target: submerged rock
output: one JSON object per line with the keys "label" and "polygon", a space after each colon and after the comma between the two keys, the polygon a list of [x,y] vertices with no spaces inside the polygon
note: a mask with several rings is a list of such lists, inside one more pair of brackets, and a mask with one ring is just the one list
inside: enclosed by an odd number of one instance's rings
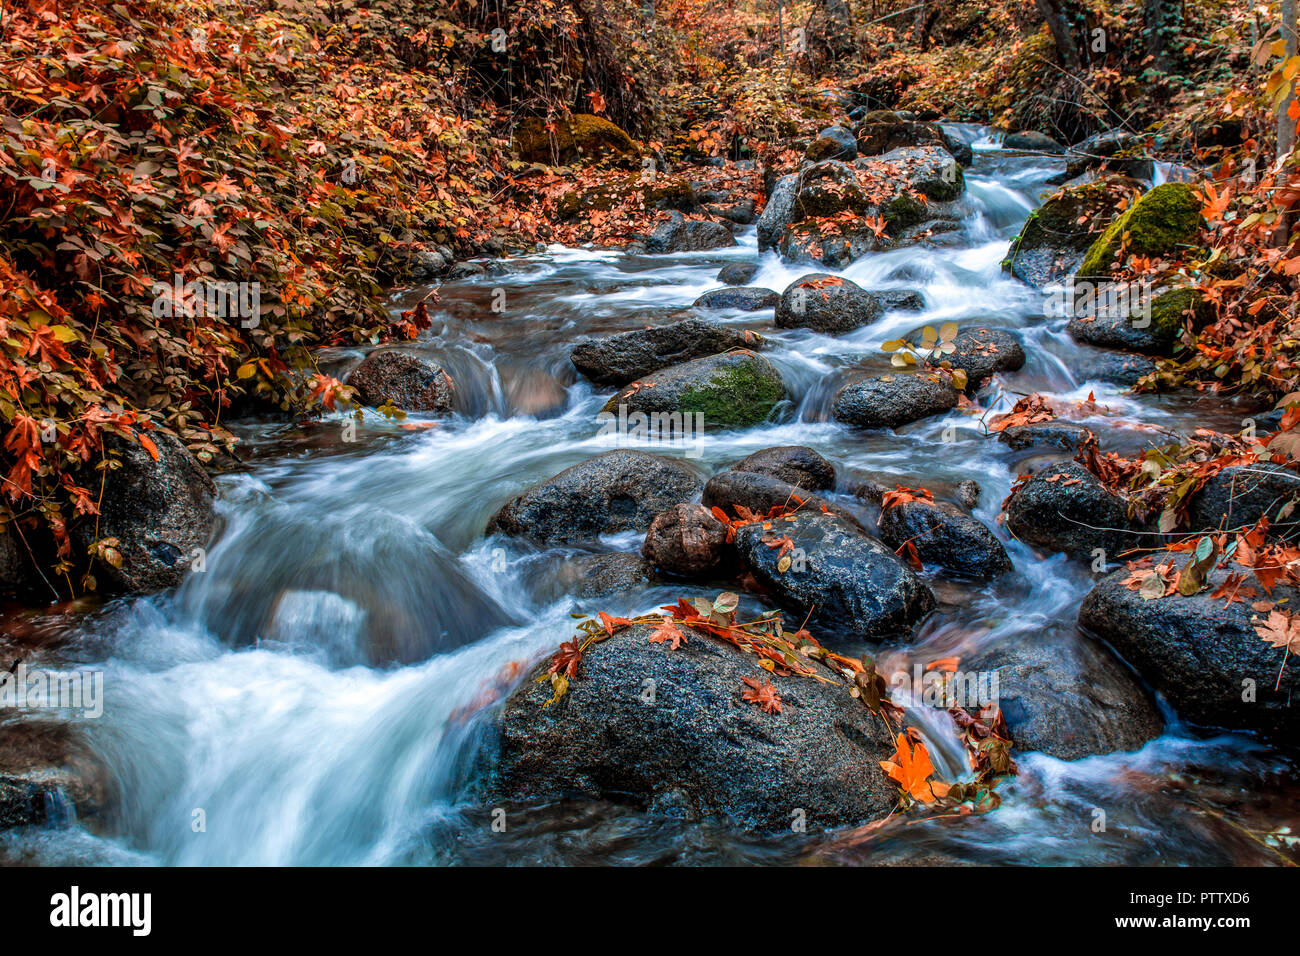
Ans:
{"label": "submerged rock", "polygon": [[809,273],[796,280],[783,292],[775,310],[775,324],[781,328],[806,328],[826,334],[841,334],[872,323],[884,313],[879,299],[850,280],[824,273]]}
{"label": "submerged rock", "polygon": [[[1245,574],[1245,585],[1264,593],[1249,571],[1235,566],[1210,572],[1210,589],[1190,596],[1179,594],[1147,600],[1137,591],[1124,586],[1131,572],[1122,569],[1101,580],[1086,597],[1079,611],[1079,625],[1111,643],[1138,672],[1168,699],[1181,716],[1200,724],[1237,729],[1270,731],[1292,735],[1300,728],[1300,668],[1283,665],[1284,651],[1263,639],[1254,626],[1268,616],[1254,611],[1248,601],[1227,602],[1211,595],[1230,573]],[[1284,608],[1296,605],[1300,592],[1280,585],[1268,597]],[[1177,568],[1191,557],[1184,553],[1172,557]]]}
{"label": "submerged rock", "polygon": [[727,286],[743,286],[750,282],[759,270],[759,264],[751,262],[731,263],[722,268],[717,276],[717,280]]}
{"label": "submerged rock", "polygon": [[914,500],[894,505],[881,511],[878,523],[880,539],[896,551],[909,542],[915,547],[922,562],[960,574],[978,577],[991,577],[1011,570],[1012,563],[1003,546],[990,529],[976,519],[949,503]]}
{"label": "submerged rock", "polygon": [[774,307],[780,300],[780,295],[772,290],[753,287],[734,287],[708,291],[693,302],[693,308],[718,310],[735,309],[745,311],[756,311]]}
{"label": "submerged rock", "polygon": [[646,530],[656,515],[678,503],[696,497],[704,484],[697,471],[681,461],[634,450],[615,450],[595,457],[566,470],[516,497],[501,508],[488,524],[487,532],[523,536],[545,543],[590,541],[605,533]]}
{"label": "submerged rock", "polygon": [[865,380],[845,386],[835,397],[832,413],[837,420],[862,427],[878,428],[882,427],[897,428],[914,421],[946,412],[956,406],[959,395],[946,378],[936,373],[915,372],[893,374]]}
{"label": "submerged rock", "polygon": [[638,380],[628,390],[612,397],[603,409],[605,413],[616,414],[641,412],[662,421],[668,434],[689,431],[684,418],[678,423],[668,416],[702,416],[703,427],[742,427],[764,422],[786,394],[785,386],[775,367],[765,358],[747,349],[736,349],[723,354],[697,359],[652,373]]}
{"label": "submerged rock", "polygon": [[713,355],[736,348],[756,345],[760,340],[754,333],[698,318],[691,318],[671,324],[635,330],[581,343],[571,352],[571,361],[580,372],[596,384],[622,386],[652,372],[693,359]]}
{"label": "submerged rock", "polygon": [[[809,626],[842,640],[877,640],[910,637],[913,626],[935,607],[934,596],[927,586],[893,552],[838,515],[806,511],[774,520],[770,532],[759,523],[741,526],[735,535],[735,547],[758,581],[774,595],[779,605],[802,617],[811,613]],[[790,545],[784,556],[770,543],[788,538]],[[788,568],[782,570],[782,558],[792,558]]]}
{"label": "submerged rock", "polygon": [[371,353],[347,376],[346,383],[355,389],[361,404],[377,407],[389,402],[402,410],[448,413],[452,410],[453,383],[441,365],[421,355],[398,350],[387,349]]}
{"label": "submerged rock", "polygon": [[[94,571],[114,592],[143,593],[177,586],[207,545],[213,533],[216,486],[196,458],[172,435],[156,431],[148,433],[158,452],[157,460],[140,444],[112,435],[104,443],[121,465],[105,473],[99,517],[75,526],[71,533],[75,545],[84,555],[97,540],[116,539],[113,549],[121,559],[115,563],[101,560]],[[88,474],[81,483],[98,488],[98,474]]]}
{"label": "submerged rock", "polygon": [[[495,800],[548,801],[569,793],[634,802],[648,810],[694,817],[720,815],[741,826],[768,831],[787,831],[800,811],[813,830],[866,822],[885,816],[897,802],[896,789],[878,767],[895,749],[879,718],[873,717],[828,670],[829,684],[804,677],[770,674],[757,666],[757,659],[702,633],[684,629],[688,640],[676,649],[647,641],[654,627],[637,624],[588,649],[565,696],[546,710],[551,685],[528,678],[510,695],[500,719],[489,796]],[[768,713],[743,698],[747,679],[772,682],[782,701],[780,713]]]}

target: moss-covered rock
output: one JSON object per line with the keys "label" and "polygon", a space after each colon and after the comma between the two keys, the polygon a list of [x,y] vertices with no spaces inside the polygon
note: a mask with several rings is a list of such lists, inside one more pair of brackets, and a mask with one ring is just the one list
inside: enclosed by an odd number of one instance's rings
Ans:
{"label": "moss-covered rock", "polygon": [[546,121],[540,118],[527,119],[520,124],[515,133],[515,150],[525,162],[549,163],[555,161],[565,166],[580,160],[591,161],[607,155],[632,156],[639,152],[637,144],[626,132],[606,119],[588,114],[575,114],[569,117],[555,120],[553,129],[548,129]]}
{"label": "moss-covered rock", "polygon": [[662,176],[648,182],[643,180],[640,173],[632,173],[625,180],[604,183],[591,187],[571,190],[560,198],[556,207],[559,218],[563,221],[573,220],[595,211],[607,212],[617,206],[631,202],[647,209],[674,210],[685,212],[697,212],[702,208],[698,197],[688,178],[673,176]]}
{"label": "moss-covered rock", "polygon": [[691,361],[651,374],[613,397],[604,408],[605,413],[620,414],[620,406],[626,406],[627,414],[641,412],[651,416],[651,429],[657,416],[661,416],[666,436],[695,426],[670,418],[673,414],[702,415],[704,427],[746,427],[765,421],[786,394],[784,383],[774,366],[766,359],[747,349],[737,349],[730,352]]}
{"label": "moss-covered rock", "polygon": [[1107,178],[1065,189],[1052,196],[1030,215],[1020,233],[1012,242],[1001,268],[1035,288],[1063,280],[1078,269],[1086,254],[1115,216],[1118,200],[1140,189],[1136,181],[1124,176],[1112,176]]}
{"label": "moss-covered rock", "polygon": [[1186,183],[1167,183],[1153,189],[1144,195],[1102,233],[1089,249],[1079,270],[1079,276],[1085,278],[1107,277],[1111,274],[1112,264],[1122,248],[1128,254],[1148,257],[1164,257],[1176,253],[1179,249],[1197,245],[1200,231],[1202,202],[1194,189]]}
{"label": "moss-covered rock", "polygon": [[1098,290],[1092,305],[1083,308],[1076,301],[1076,314],[1067,325],[1067,330],[1076,340],[1097,346],[1155,355],[1169,355],[1180,338],[1184,325],[1190,323],[1195,330],[1210,319],[1210,305],[1201,292],[1189,286],[1162,291],[1147,306],[1136,288],[1131,294],[1137,301],[1118,311],[1105,303],[1105,290]]}

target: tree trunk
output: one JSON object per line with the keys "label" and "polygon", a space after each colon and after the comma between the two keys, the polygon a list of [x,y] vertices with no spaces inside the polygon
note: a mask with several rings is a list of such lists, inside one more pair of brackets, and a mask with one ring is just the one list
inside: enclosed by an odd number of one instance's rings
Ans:
{"label": "tree trunk", "polygon": [[1075,72],[1081,68],[1080,44],[1084,39],[1084,23],[1069,0],[1035,0],[1036,6],[1048,25],[1056,47],[1061,66],[1068,71]]}
{"label": "tree trunk", "polygon": [[1181,31],[1183,21],[1182,0],[1143,0],[1144,43],[1146,54],[1154,59],[1154,66],[1163,73],[1173,72],[1174,58],[1171,52],[1172,43]]}

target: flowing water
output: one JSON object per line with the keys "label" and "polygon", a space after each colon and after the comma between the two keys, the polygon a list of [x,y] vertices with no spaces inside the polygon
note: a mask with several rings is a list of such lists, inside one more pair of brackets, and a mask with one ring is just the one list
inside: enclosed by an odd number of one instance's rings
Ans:
{"label": "flowing water", "polygon": [[[612,446],[597,434],[596,414],[608,396],[577,377],[567,355],[579,336],[633,329],[691,304],[728,261],[759,261],[755,285],[781,290],[806,271],[758,253],[752,226],[735,249],[668,257],[563,248],[493,264],[486,278],[444,285],[419,346],[444,364],[456,382],[456,413],[450,420],[368,418],[346,442],[343,417],[318,423],[246,422],[239,426],[250,467],[221,477],[220,532],[205,562],[177,591],[88,609],[11,616],[6,625],[33,667],[90,668],[104,672],[105,712],[96,720],[35,711],[5,718],[30,730],[61,722],[104,765],[117,798],[100,818],[79,824],[65,805],[53,815],[62,825],[0,833],[0,860],[37,863],[274,864],[889,862],[1271,864],[1284,860],[1259,834],[1298,824],[1295,756],[1246,736],[1197,731],[1167,710],[1167,732],[1140,751],[1069,762],[1024,753],[1000,809],[983,816],[895,822],[871,832],[765,837],[714,823],[657,818],[614,803],[566,801],[518,815],[507,833],[496,833],[473,797],[474,757],[510,677],[570,636],[573,611],[640,612],[711,589],[658,586],[616,599],[573,599],[575,548],[542,549],[481,533],[493,511],[519,491]],[[998,377],[989,406],[1000,411],[1032,390],[1078,400],[1092,392],[1106,411],[1087,421],[1109,447],[1129,451],[1197,426],[1238,429],[1241,411],[1196,398],[1131,396],[1112,386],[1075,378],[1085,352],[1064,333],[1064,320],[1044,318],[1044,297],[999,271],[1008,244],[1062,163],[1001,150],[985,129],[954,127],[977,151],[968,179],[966,228],[955,243],[867,256],[842,272],[867,289],[916,288],[925,294],[925,313],[892,313],[868,329],[839,337],[765,328],[771,315],[722,314],[775,340],[770,355],[794,395],[770,426],[704,433],[694,448],[651,449],[691,458],[707,473],[766,446],[809,444],[837,464],[844,484],[858,473],[945,493],[969,477],[983,486],[976,516],[991,525],[1015,477],[1035,460],[985,436],[978,418],[960,410],[892,432],[859,433],[829,420],[830,399],[848,374],[888,367],[879,343],[941,320],[1019,329],[1029,359],[1023,371]],[[1045,638],[1087,642],[1073,626],[1079,603],[1095,578],[1089,568],[1057,557],[1042,559],[1009,540],[1016,571],[989,587],[931,581],[941,604],[912,645],[882,651],[903,662]],[[950,730],[931,720],[932,749],[940,766],[959,759]],[[616,535],[600,543],[607,550],[636,551],[638,535]],[[413,288],[394,297],[393,309],[408,308],[429,290]],[[836,501],[870,519],[864,503],[844,494]],[[342,371],[361,356],[358,351],[330,357]],[[1107,811],[1107,827],[1094,833],[1097,808]]]}

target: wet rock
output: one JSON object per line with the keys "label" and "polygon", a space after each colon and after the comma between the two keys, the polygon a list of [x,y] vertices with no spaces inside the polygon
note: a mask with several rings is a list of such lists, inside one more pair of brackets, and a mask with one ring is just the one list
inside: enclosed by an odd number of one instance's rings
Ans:
{"label": "wet rock", "polygon": [[1124,501],[1112,493],[1093,475],[1077,462],[1065,462],[1045,469],[1029,479],[1009,497],[1005,507],[1007,529],[1017,538],[1036,549],[1051,552],[1063,552],[1078,559],[1091,559],[1094,549],[1104,549],[1108,561],[1113,561],[1120,552],[1134,543]]}
{"label": "wet rock", "polygon": [[449,413],[452,409],[453,386],[450,377],[440,364],[420,355],[392,349],[373,352],[347,376],[346,383],[356,390],[357,397],[362,404],[378,407],[389,402],[402,410],[441,413]]}
{"label": "wet rock", "polygon": [[32,566],[25,547],[11,529],[0,530],[0,596],[10,596],[25,592],[32,584]]}
{"label": "wet rock", "polygon": [[448,281],[466,280],[480,278],[487,274],[487,269],[483,264],[472,262],[462,262],[452,265],[449,269],[446,276]]}
{"label": "wet rock", "polygon": [[999,433],[999,440],[1017,450],[1038,447],[1051,447],[1074,453],[1086,440],[1091,433],[1085,426],[1065,421],[1054,420],[1045,422],[1010,427]]}
{"label": "wet rock", "polygon": [[783,292],[775,310],[775,324],[781,328],[806,328],[827,334],[841,334],[872,323],[884,313],[879,299],[850,280],[824,273],[811,273],[800,277]]}
{"label": "wet rock", "polygon": [[770,475],[780,480],[808,490],[825,490],[833,488],[835,483],[835,470],[833,465],[813,449],[803,446],[780,446],[760,450],[753,453],[731,467],[732,471],[749,472]]}
{"label": "wet rock", "polygon": [[760,252],[777,246],[786,230],[795,219],[795,207],[799,186],[799,174],[789,174],[778,179],[769,195],[767,203],[757,222],[758,247]]}
{"label": "wet rock", "polygon": [[847,385],[835,397],[832,414],[838,420],[862,427],[878,428],[882,427],[897,428],[914,421],[946,412],[957,405],[958,395],[946,378],[936,374],[917,372],[887,375]]}
{"label": "wet rock", "polygon": [[968,509],[976,508],[981,495],[981,487],[974,479],[965,479],[958,483],[956,490],[956,495],[959,502]]}
{"label": "wet rock", "polygon": [[731,516],[739,516],[738,505],[758,514],[767,514],[774,508],[803,508],[813,511],[821,511],[823,507],[859,527],[857,520],[838,506],[827,501],[807,488],[765,473],[733,470],[726,470],[711,477],[703,488],[702,501],[707,508],[718,507]]}
{"label": "wet rock", "polygon": [[692,318],[666,325],[635,330],[581,343],[571,353],[571,361],[581,373],[596,384],[622,386],[655,371],[690,360],[756,344],[759,337],[743,330],[698,318]]}
{"label": "wet rock", "polygon": [[637,554],[625,553],[585,555],[565,562],[564,569],[560,576],[562,587],[560,593],[571,594],[579,599],[602,597],[639,590],[653,582],[656,578],[653,565]]}
{"label": "wet rock", "polygon": [[704,483],[695,470],[682,461],[633,450],[616,450],[591,458],[522,493],[503,506],[491,520],[486,532],[528,537],[544,543],[591,541],[604,534],[625,531],[645,531],[656,515],[677,503],[695,498]]}
{"label": "wet rock", "polygon": [[[806,677],[773,675],[757,667],[756,659],[705,634],[690,631],[680,648],[648,643],[652,627],[638,624],[590,648],[564,698],[548,709],[549,683],[527,679],[509,697],[501,717],[499,742],[488,754],[495,766],[489,789],[490,800],[548,800],[570,793],[635,802],[648,809],[686,816],[725,816],[734,824],[758,830],[787,831],[797,809],[806,812],[810,829],[866,822],[886,815],[897,802],[896,791],[878,767],[894,750],[881,725],[828,670],[829,685]],[[771,681],[783,701],[780,713],[766,713],[743,698],[744,678]],[[655,688],[652,705],[643,698],[646,686]]]}
{"label": "wet rock", "polygon": [[925,307],[924,300],[920,292],[909,290],[875,290],[870,293],[875,296],[885,310],[912,311],[923,311]]}
{"label": "wet rock", "polygon": [[1279,510],[1289,502],[1300,498],[1300,476],[1293,470],[1267,462],[1229,466],[1210,478],[1192,498],[1188,507],[1189,528],[1199,531],[1253,527],[1266,514],[1272,522],[1277,522]]}
{"label": "wet rock", "polygon": [[1151,696],[1105,646],[1071,633],[1051,633],[1018,635],[1015,641],[1005,641],[962,662],[963,671],[996,671],[999,703],[1017,750],[1039,751],[1066,761],[1095,755],[1137,750],[1162,733],[1164,723]]}
{"label": "wet rock", "polygon": [[1115,217],[1120,195],[1137,191],[1139,184],[1126,177],[1115,176],[1065,189],[1051,197],[1032,213],[1011,245],[1002,267],[1017,278],[1036,288],[1064,280],[1077,272],[1088,250],[1101,235],[1105,226]]}
{"label": "wet rock", "polygon": [[116,798],[116,788],[104,765],[67,724],[27,720],[0,727],[0,830],[23,826],[60,826],[70,824],[74,818],[84,821],[96,819]]}
{"label": "wet rock", "polygon": [[1159,258],[1173,255],[1185,248],[1199,246],[1202,203],[1194,187],[1185,183],[1165,183],[1144,194],[1110,225],[1088,250],[1079,270],[1080,278],[1109,278],[1115,258],[1122,246],[1126,255]]}
{"label": "wet rock", "polygon": [[982,327],[975,327],[961,330],[954,341],[955,351],[944,357],[954,368],[964,370],[968,378],[967,390],[973,392],[984,382],[999,372],[1020,370],[1025,362],[1025,354],[1017,337],[1007,330]]}
{"label": "wet rock", "polygon": [[922,146],[938,146],[945,149],[964,165],[969,165],[974,157],[969,146],[956,141],[941,129],[938,124],[905,119],[896,114],[878,113],[859,125],[857,129],[858,150],[865,156],[877,156],[899,148]]}
{"label": "wet rock", "polygon": [[713,215],[739,225],[750,225],[756,221],[757,215],[754,200],[746,198],[734,203],[720,206],[716,205],[707,207],[708,211]]}
{"label": "wet rock", "polygon": [[[779,604],[801,618],[813,612],[808,625],[839,640],[877,640],[910,636],[912,627],[936,606],[932,592],[893,552],[838,515],[802,511],[787,518],[777,518],[769,532],[760,524],[745,525],[736,530],[735,547],[758,581],[773,594]],[[791,546],[784,557],[793,558],[788,569],[782,571],[780,549],[768,544],[789,537]]]}
{"label": "wet rock", "polygon": [[1037,131],[1020,131],[1022,132],[1009,133],[1004,137],[1002,145],[1004,149],[1052,153],[1064,153],[1066,148],[1049,136]]}
{"label": "wet rock", "polygon": [[697,213],[703,208],[699,197],[688,179],[678,176],[659,176],[648,182],[641,172],[635,172],[620,180],[608,181],[572,190],[562,196],[556,207],[561,221],[571,221],[590,216],[593,212],[607,212],[624,203],[634,203],[649,209]]}
{"label": "wet rock", "polygon": [[[196,458],[174,436],[156,431],[149,433],[158,451],[158,461],[140,444],[113,436],[105,439],[106,448],[121,462],[120,467],[106,472],[98,519],[78,524],[71,532],[75,547],[84,555],[96,540],[115,539],[120,562],[117,566],[104,561],[98,562],[94,573],[109,590],[128,593],[143,593],[177,586],[212,536],[216,486]],[[87,487],[99,488],[99,473],[88,473],[80,482]]]}
{"label": "wet rock", "polygon": [[1077,376],[1080,381],[1097,381],[1124,386],[1133,386],[1144,376],[1154,373],[1157,369],[1155,362],[1145,356],[1127,353],[1107,351],[1087,357],[1078,368]]}
{"label": "wet rock", "polygon": [[717,274],[717,280],[727,286],[743,286],[750,282],[759,270],[759,264],[751,262],[741,262],[727,265]]}
{"label": "wet rock", "polygon": [[714,290],[705,293],[695,300],[692,307],[700,309],[756,311],[774,307],[780,300],[781,296],[773,290],[753,287],[733,287]]}
{"label": "wet rock", "polygon": [[693,577],[715,569],[723,560],[727,545],[727,528],[706,507],[697,504],[681,503],[655,517],[648,531],[642,549],[644,556],[658,568],[673,574]]}
{"label": "wet rock", "polygon": [[[1104,348],[1114,348],[1155,355],[1169,355],[1178,341],[1185,323],[1198,327],[1208,316],[1208,306],[1202,294],[1192,289],[1174,289],[1158,294],[1150,304],[1148,313],[1135,293],[1136,303],[1124,303],[1124,296],[1118,297],[1122,307],[1116,309],[1113,304],[1084,299],[1075,302],[1075,315],[1067,324],[1068,333],[1078,341]],[[1097,296],[1106,296],[1111,293],[1098,289]]]}
{"label": "wet rock", "polygon": [[529,118],[520,123],[515,132],[514,147],[524,162],[570,164],[581,161],[589,162],[604,156],[634,158],[638,152],[637,145],[626,132],[608,120],[589,114],[576,114],[556,120],[550,124],[540,118]]}
{"label": "wet rock", "polygon": [[767,359],[747,349],[736,349],[723,354],[697,359],[649,374],[609,400],[602,411],[612,415],[643,413],[651,417],[650,426],[653,432],[658,426],[666,435],[692,431],[684,416],[702,416],[692,420],[706,427],[746,427],[767,420],[776,406],[787,394],[778,370]]}
{"label": "wet rock", "polygon": [[882,511],[878,524],[880,539],[896,551],[907,542],[914,545],[922,562],[960,574],[978,577],[992,577],[1011,570],[1012,564],[1002,544],[985,525],[948,502],[931,502],[916,500],[894,505]]}
{"label": "wet rock", "polygon": [[646,252],[654,254],[700,251],[735,246],[736,242],[729,226],[723,223],[714,221],[677,218],[656,228],[646,241]]}
{"label": "wet rock", "polygon": [[419,281],[440,276],[448,267],[449,263],[438,250],[428,249],[418,250],[412,257],[411,270],[412,278]]}
{"label": "wet rock", "polygon": [[[1123,585],[1130,573],[1124,568],[1101,580],[1085,598],[1079,612],[1079,625],[1111,643],[1138,672],[1168,699],[1180,716],[1199,724],[1238,729],[1272,731],[1293,735],[1300,726],[1300,668],[1282,666],[1283,650],[1260,638],[1253,621],[1264,618],[1246,602],[1226,603],[1210,596],[1230,572],[1246,573],[1246,584],[1264,594],[1251,574],[1236,566],[1210,573],[1210,589],[1188,597],[1180,594],[1148,600]],[[1283,585],[1273,590],[1269,599],[1293,607],[1300,598],[1300,592]],[[1185,553],[1173,556],[1176,568],[1191,557]]]}
{"label": "wet rock", "polygon": [[805,152],[805,160],[815,163],[825,160],[837,160],[850,161],[856,158],[858,154],[857,140],[852,132],[842,127],[834,126],[823,129]]}

